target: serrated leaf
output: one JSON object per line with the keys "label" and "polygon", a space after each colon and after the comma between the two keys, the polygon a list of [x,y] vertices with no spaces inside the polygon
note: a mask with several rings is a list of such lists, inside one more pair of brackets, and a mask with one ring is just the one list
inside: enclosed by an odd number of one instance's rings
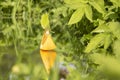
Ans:
{"label": "serrated leaf", "polygon": [[43,28],[44,29],[48,29],[50,27],[49,20],[48,13],[46,13],[41,16],[41,20],[40,21]]}
{"label": "serrated leaf", "polygon": [[86,5],[85,8],[85,14],[88,20],[90,20],[92,23],[92,9],[90,5]]}
{"label": "serrated leaf", "polygon": [[81,20],[84,14],[84,11],[82,6],[81,8],[77,9],[72,15],[68,23],[68,25],[77,23],[78,22]]}
{"label": "serrated leaf", "polygon": [[120,40],[120,23],[118,22],[110,22],[108,28],[109,26],[109,28],[114,35],[115,36]]}
{"label": "serrated leaf", "polygon": [[102,33],[100,34],[98,34],[91,39],[89,44],[87,46],[85,50],[86,53],[88,53],[92,51],[94,49],[98,47],[98,45],[102,44],[101,41],[102,43],[105,37],[107,35]]}
{"label": "serrated leaf", "polygon": [[89,3],[97,10],[97,11],[103,14],[105,13],[104,4],[104,0],[96,0],[92,2]]}

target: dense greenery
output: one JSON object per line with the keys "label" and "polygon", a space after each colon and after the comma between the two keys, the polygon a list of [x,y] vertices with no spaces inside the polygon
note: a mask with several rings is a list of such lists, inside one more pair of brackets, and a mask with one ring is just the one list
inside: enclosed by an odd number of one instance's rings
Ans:
{"label": "dense greenery", "polygon": [[56,80],[57,72],[59,65],[61,64],[68,69],[69,73],[66,80],[120,80],[120,0],[0,0],[0,80],[47,80],[48,76],[45,70],[40,57],[39,53],[39,49],[40,43],[42,36],[44,30],[42,28],[40,23],[41,15],[47,12],[49,15],[50,20],[51,32],[53,39],[56,44],[57,48],[56,50],[57,54],[57,58],[56,62],[57,66],[57,71],[55,66],[54,69],[50,76],[50,80]]}

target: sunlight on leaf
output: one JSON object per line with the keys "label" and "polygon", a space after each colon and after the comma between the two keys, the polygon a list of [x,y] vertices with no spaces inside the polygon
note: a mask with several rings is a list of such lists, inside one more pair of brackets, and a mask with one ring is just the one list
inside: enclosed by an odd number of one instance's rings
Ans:
{"label": "sunlight on leaf", "polygon": [[106,32],[110,32],[109,28],[108,28],[107,24],[103,23],[104,24],[99,25],[97,28],[92,31],[92,33],[97,33]]}
{"label": "sunlight on leaf", "polygon": [[44,29],[49,29],[50,26],[49,21],[49,17],[48,13],[46,13],[41,16],[41,20],[40,21],[43,28]]}
{"label": "sunlight on leaf", "polygon": [[96,1],[91,1],[90,4],[99,12],[103,14],[105,13],[104,6],[104,0],[94,0]]}
{"label": "sunlight on leaf", "polygon": [[72,15],[68,23],[68,25],[74,24],[80,21],[82,18],[84,14],[84,12],[83,7],[82,7],[78,9],[77,9]]}
{"label": "sunlight on leaf", "polygon": [[120,0],[110,0],[113,4],[120,7]]}
{"label": "sunlight on leaf", "polygon": [[81,6],[85,4],[82,3],[76,3],[72,4],[65,4],[65,6],[70,8],[73,9],[77,9],[81,7]]}
{"label": "sunlight on leaf", "polygon": [[111,34],[107,34],[105,38],[104,45],[104,49],[107,49],[110,45],[112,42],[112,38]]}
{"label": "sunlight on leaf", "polygon": [[75,1],[71,0],[64,0],[64,2],[68,4],[72,4],[81,2],[81,0],[73,0]]}
{"label": "sunlight on leaf", "polygon": [[98,47],[99,44],[103,44],[104,39],[106,36],[106,34],[102,33],[100,34],[98,34],[91,39],[89,44],[87,46],[85,50],[86,53],[92,52],[90,51]]}
{"label": "sunlight on leaf", "polygon": [[86,5],[85,8],[85,14],[89,21],[90,20],[92,23],[92,9],[90,5]]}
{"label": "sunlight on leaf", "polygon": [[83,1],[79,0],[71,1],[73,0],[65,0],[63,1],[67,4],[64,5],[72,9],[77,9],[84,5]]}
{"label": "sunlight on leaf", "polygon": [[114,35],[115,36],[120,40],[120,23],[118,22],[110,22],[108,27],[109,27],[111,31]]}

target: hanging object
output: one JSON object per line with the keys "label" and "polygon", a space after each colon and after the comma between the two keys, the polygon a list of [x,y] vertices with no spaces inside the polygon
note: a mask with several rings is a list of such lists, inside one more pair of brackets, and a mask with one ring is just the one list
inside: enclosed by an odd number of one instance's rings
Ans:
{"label": "hanging object", "polygon": [[43,35],[43,37],[41,42],[40,49],[45,50],[54,50],[56,47],[53,41],[49,32],[49,30],[46,30]]}
{"label": "hanging object", "polygon": [[49,23],[48,14],[46,13],[42,15],[41,20],[41,24],[43,28],[44,30],[45,28],[45,31],[42,38],[40,48],[40,53],[43,63],[48,74],[50,73],[50,71],[54,65],[54,63],[56,59],[56,52],[54,51],[56,47],[56,46],[53,41],[49,31],[50,30]]}

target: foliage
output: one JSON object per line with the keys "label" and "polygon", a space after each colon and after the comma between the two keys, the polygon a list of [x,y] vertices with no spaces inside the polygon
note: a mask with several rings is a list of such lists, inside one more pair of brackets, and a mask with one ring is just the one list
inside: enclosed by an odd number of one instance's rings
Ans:
{"label": "foliage", "polygon": [[48,14],[46,13],[41,16],[41,21],[40,19],[41,24],[44,29],[48,28],[50,26],[49,23]]}
{"label": "foliage", "polygon": [[[39,48],[40,42],[43,32],[42,26],[47,27],[51,26],[51,33],[55,42],[57,46],[56,53],[57,51],[57,56],[56,65],[58,66],[53,67],[53,71],[50,76],[50,80],[56,80],[60,76],[56,72],[59,68],[60,64],[66,66],[69,72],[66,80],[120,80],[120,68],[119,70],[120,62],[120,24],[120,0],[0,0],[0,57],[0,80],[47,80],[48,76],[44,68],[43,64],[39,55]],[[48,16],[46,12],[49,14],[50,22],[45,22]],[[41,19],[42,17],[46,17],[46,19]],[[44,24],[40,24],[41,21]]]}

